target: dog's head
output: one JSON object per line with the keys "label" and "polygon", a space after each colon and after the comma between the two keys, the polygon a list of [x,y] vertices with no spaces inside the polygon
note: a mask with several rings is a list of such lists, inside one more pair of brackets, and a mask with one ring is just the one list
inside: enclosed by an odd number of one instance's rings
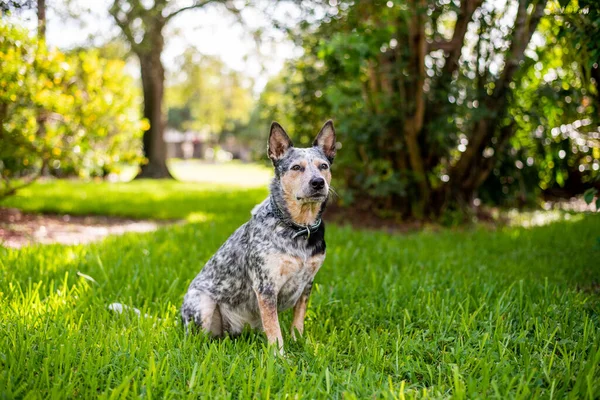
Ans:
{"label": "dog's head", "polygon": [[268,154],[273,163],[275,170],[275,179],[281,187],[283,197],[287,204],[288,208],[299,207],[306,205],[320,205],[327,200],[330,187],[331,177],[330,168],[336,153],[336,139],[333,123],[330,119],[324,125],[314,140],[312,148],[295,148],[292,142],[282,126],[276,122],[272,122],[268,145]]}

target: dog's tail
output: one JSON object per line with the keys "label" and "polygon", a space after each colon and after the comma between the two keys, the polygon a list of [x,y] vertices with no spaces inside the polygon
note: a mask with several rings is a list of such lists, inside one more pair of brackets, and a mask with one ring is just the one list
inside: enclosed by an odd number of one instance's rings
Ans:
{"label": "dog's tail", "polygon": [[[119,303],[113,303],[108,306],[108,309],[115,312],[119,314],[121,314],[126,311],[132,311],[138,315],[138,317],[142,317],[142,314],[140,310],[136,308],[132,307]],[[148,314],[144,314],[143,317],[146,318],[151,318],[153,317]]]}

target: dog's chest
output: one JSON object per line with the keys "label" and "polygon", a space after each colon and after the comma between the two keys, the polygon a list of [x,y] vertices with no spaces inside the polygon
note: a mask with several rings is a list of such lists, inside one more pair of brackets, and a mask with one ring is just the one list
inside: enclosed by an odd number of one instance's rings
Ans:
{"label": "dog's chest", "polygon": [[304,257],[285,254],[272,254],[269,258],[265,266],[268,270],[268,273],[276,287],[278,294],[278,303],[280,309],[286,309],[292,307],[301,295],[304,289],[314,278],[321,266],[325,258],[325,254]]}

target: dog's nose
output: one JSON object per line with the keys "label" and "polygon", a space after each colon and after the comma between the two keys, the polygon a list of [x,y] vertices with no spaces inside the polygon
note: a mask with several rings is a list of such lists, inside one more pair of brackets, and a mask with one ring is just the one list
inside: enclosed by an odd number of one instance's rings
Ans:
{"label": "dog's nose", "polygon": [[310,182],[311,187],[316,190],[323,189],[325,184],[325,180],[322,178],[312,178]]}

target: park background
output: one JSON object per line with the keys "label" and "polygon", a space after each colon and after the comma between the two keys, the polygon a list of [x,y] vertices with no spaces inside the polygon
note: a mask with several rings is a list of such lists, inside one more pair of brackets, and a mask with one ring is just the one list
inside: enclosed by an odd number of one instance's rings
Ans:
{"label": "park background", "polygon": [[[397,398],[550,397],[597,398],[600,394],[600,263],[600,90],[600,7],[592,0],[454,0],[326,1],[156,0],[2,0],[0,8],[0,392],[5,397],[219,397]],[[286,357],[273,357],[260,333],[247,332],[240,338],[214,341],[200,335],[184,337],[176,315],[187,285],[223,241],[248,218],[251,208],[265,198],[272,174],[265,152],[269,125],[274,119],[283,125],[297,146],[309,146],[321,125],[331,117],[336,125],[338,154],[333,167],[333,194],[324,220],[328,223],[328,256],[311,296],[305,337],[295,343],[286,335]],[[107,306],[115,301],[140,309],[144,319],[134,312],[115,315]],[[290,315],[282,314],[283,327],[289,325]]]}

